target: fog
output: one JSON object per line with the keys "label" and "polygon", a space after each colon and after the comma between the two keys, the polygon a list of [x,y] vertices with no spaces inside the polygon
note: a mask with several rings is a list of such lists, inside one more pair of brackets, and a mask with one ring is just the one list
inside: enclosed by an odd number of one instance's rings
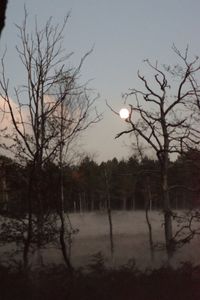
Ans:
{"label": "fog", "polygon": [[[134,259],[138,267],[142,269],[148,267],[157,267],[166,262],[167,259],[164,246],[164,234],[163,217],[161,212],[150,212],[150,218],[152,226],[153,235],[153,239],[156,246],[154,262],[152,262],[150,253],[149,244],[148,229],[144,211],[112,211],[114,242],[114,256],[111,255],[109,233],[109,225],[106,213],[94,212],[89,213],[71,214],[69,216],[74,229],[79,229],[78,233],[73,236],[71,252],[71,260],[73,265],[77,267],[81,266],[85,266],[90,263],[93,255],[99,252],[105,257],[105,261],[107,265],[118,266],[127,263],[130,259]],[[196,264],[200,263],[200,254],[199,250],[200,246],[200,237],[196,236],[193,240],[176,251],[172,261],[172,265],[177,265],[184,261],[188,261]],[[44,250],[44,257],[46,262],[58,263],[62,262],[62,255],[58,250],[52,249]]]}

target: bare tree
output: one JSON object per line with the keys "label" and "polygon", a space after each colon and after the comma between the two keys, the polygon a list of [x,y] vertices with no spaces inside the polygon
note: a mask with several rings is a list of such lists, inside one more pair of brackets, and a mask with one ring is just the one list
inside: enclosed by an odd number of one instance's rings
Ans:
{"label": "bare tree", "polygon": [[[64,107],[63,101],[74,93],[74,97],[81,95],[75,95],[75,91],[74,87],[83,62],[88,53],[84,56],[77,68],[69,68],[66,64],[72,53],[65,54],[62,46],[64,30],[69,16],[67,16],[61,26],[53,26],[51,17],[42,29],[39,29],[36,21],[34,33],[29,34],[27,30],[27,14],[25,10],[25,18],[22,26],[17,26],[21,44],[17,47],[17,51],[25,70],[27,79],[27,83],[18,88],[14,89],[17,106],[16,111],[13,107],[13,104],[10,98],[10,86],[9,81],[6,77],[4,58],[2,60],[2,68],[3,70],[0,82],[0,95],[5,103],[5,113],[10,114],[14,131],[12,135],[7,134],[6,137],[10,138],[12,142],[10,149],[19,160],[30,165],[29,188],[27,199],[28,203],[28,214],[27,233],[24,238],[24,248],[23,255],[25,267],[28,265],[28,257],[30,250],[31,244],[36,243],[38,254],[43,246],[49,239],[50,234],[45,234],[45,222],[51,226],[52,222],[52,216],[46,206],[45,195],[43,188],[43,167],[47,162],[55,159],[57,153],[60,153],[60,164],[62,165],[63,148],[65,141],[62,121],[60,133],[54,126],[52,120],[55,120],[56,111],[61,107],[61,112]],[[68,132],[67,141],[69,142],[72,137],[80,131],[82,122],[86,117],[90,110],[82,111],[77,123],[76,117],[68,107],[69,113],[67,122],[74,125],[73,130]],[[53,94],[54,87],[59,85],[62,86],[62,93]],[[81,109],[81,98],[77,109]],[[92,105],[91,101],[86,102]],[[58,140],[58,134],[60,134],[60,138]]]}
{"label": "bare tree", "polygon": [[[144,61],[151,70],[153,74],[153,81],[144,77],[138,71],[138,77],[144,86],[144,90],[132,89],[124,96],[126,101],[130,96],[134,96],[134,104],[130,104],[130,114],[126,121],[128,129],[117,134],[116,138],[119,138],[121,135],[135,132],[139,138],[146,142],[157,155],[160,167],[162,195],[163,201],[164,223],[166,248],[169,260],[175,251],[175,240],[173,235],[172,222],[173,213],[171,209],[169,193],[168,171],[170,166],[170,156],[175,153],[182,153],[183,149],[188,146],[188,142],[193,140],[194,131],[192,130],[193,118],[193,111],[187,108],[187,104],[189,100],[194,94],[190,83],[192,75],[200,69],[195,67],[196,59],[191,62],[186,64],[186,68],[181,68],[181,76],[179,76],[176,70],[180,71],[180,67],[175,66],[172,70],[168,67],[160,68],[157,62],[153,64],[148,60]],[[188,50],[186,48],[185,57],[187,57]],[[170,83],[169,85],[169,79],[172,79]],[[175,47],[175,52],[177,52]]]}
{"label": "bare tree", "polygon": [[[52,89],[52,97],[57,98],[63,98],[63,100],[54,112],[49,122],[49,127],[55,137],[53,141],[54,145],[59,145],[55,158],[60,170],[60,197],[58,203],[58,212],[60,219],[60,243],[63,256],[65,262],[70,269],[72,269],[67,249],[70,247],[72,234],[77,231],[73,229],[68,213],[65,208],[64,183],[64,169],[66,165],[70,164],[71,156],[71,148],[74,148],[74,143],[80,136],[82,132],[86,130],[90,126],[98,122],[101,118],[95,109],[94,104],[96,100],[96,97],[92,98],[87,89],[87,85],[79,85],[76,80],[73,74],[71,78],[71,71],[62,74],[62,76]],[[71,87],[66,95],[66,86],[70,85]],[[88,52],[83,59],[89,54]],[[82,59],[79,69],[83,61]]]}
{"label": "bare tree", "polygon": [[[152,209],[152,195],[150,177],[152,170],[150,171],[151,170],[145,168],[144,170],[138,172],[137,174],[137,178],[139,178],[141,174],[142,175],[144,176],[144,184],[145,188],[144,188],[145,208],[145,218],[148,230],[149,244],[150,251],[151,261],[154,262],[155,256],[155,245],[153,239],[153,231],[151,221],[149,214],[149,211],[153,210]],[[134,131],[135,138],[135,142],[132,143],[131,147],[135,152],[136,150],[137,156],[138,156],[140,161],[144,160],[144,151],[143,146],[144,145],[140,144],[138,133]]]}

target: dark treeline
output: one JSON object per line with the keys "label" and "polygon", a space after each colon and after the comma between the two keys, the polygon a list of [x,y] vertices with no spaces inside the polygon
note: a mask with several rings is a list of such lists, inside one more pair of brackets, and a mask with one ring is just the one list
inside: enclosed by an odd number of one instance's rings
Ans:
{"label": "dark treeline", "polygon": [[[86,156],[77,166],[64,166],[64,210],[67,212],[78,212],[99,210],[100,211],[106,209],[107,186],[108,186],[110,197],[111,209],[116,210],[130,210],[145,209],[148,201],[150,209],[162,209],[162,199],[160,183],[160,171],[158,161],[146,157],[139,161],[136,157],[132,157],[127,160],[120,160],[114,159],[98,164],[92,159]],[[188,209],[198,207],[200,203],[198,186],[200,181],[200,152],[193,150],[175,160],[170,162],[169,175],[170,189],[170,198],[172,209]],[[27,211],[28,180],[31,166],[27,165],[23,167],[17,164],[9,158],[1,156],[0,165],[1,178],[0,185],[0,212],[8,215],[25,214]],[[57,200],[59,197],[59,181],[60,175],[58,166],[49,162],[42,168],[42,190],[45,201],[44,210],[57,211],[59,203]]]}

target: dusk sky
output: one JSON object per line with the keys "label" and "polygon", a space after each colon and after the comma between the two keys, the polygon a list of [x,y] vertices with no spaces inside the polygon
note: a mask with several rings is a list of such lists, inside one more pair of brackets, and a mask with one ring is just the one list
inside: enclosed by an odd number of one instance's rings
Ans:
{"label": "dusk sky", "polygon": [[100,95],[97,105],[98,111],[104,113],[104,118],[100,123],[94,126],[85,133],[83,140],[83,149],[90,154],[95,154],[95,158],[98,162],[116,157],[120,159],[129,157],[131,153],[129,146],[130,142],[130,137],[114,140],[115,135],[125,128],[125,123],[112,113],[105,104],[106,99],[117,112],[124,105],[120,94],[127,92],[129,88],[141,87],[137,77],[137,70],[141,69],[144,73],[148,72],[144,67],[143,60],[149,57],[154,63],[157,59],[160,65],[178,63],[172,49],[173,42],[182,52],[189,43],[190,55],[200,55],[200,0],[170,0],[166,1],[158,0],[54,0],[10,0],[7,10],[6,26],[3,32],[1,42],[1,54],[7,48],[6,68],[13,85],[23,84],[23,71],[14,46],[18,43],[17,30],[14,24],[22,24],[24,16],[24,3],[26,6],[31,23],[36,15],[39,24],[44,24],[51,15],[55,24],[60,23],[69,11],[71,15],[65,32],[64,43],[67,52],[75,52],[70,62],[77,66],[81,58],[87,51],[94,47],[92,54],[88,57],[81,71],[81,81],[85,82],[91,79],[89,86],[97,91]]}

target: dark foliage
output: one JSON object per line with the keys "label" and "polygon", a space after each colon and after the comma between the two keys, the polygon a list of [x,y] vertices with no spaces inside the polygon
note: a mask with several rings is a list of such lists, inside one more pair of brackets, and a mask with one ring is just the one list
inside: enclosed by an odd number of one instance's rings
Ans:
{"label": "dark foliage", "polygon": [[[119,210],[144,209],[146,200],[145,193],[147,185],[149,186],[151,195],[151,209],[160,209],[162,205],[161,201],[162,195],[160,183],[160,175],[158,161],[152,159],[146,158],[139,162],[134,156],[127,160],[118,161],[116,158],[110,161],[104,162],[99,165],[86,156],[79,165],[73,166],[65,166],[63,171],[64,181],[64,210],[70,212],[105,210],[107,196],[106,192],[105,171],[106,169],[108,177],[111,209]],[[176,161],[170,162],[169,175],[169,192],[172,209],[187,209],[198,208],[200,203],[199,194],[200,172],[200,155],[198,151],[191,151],[183,156],[179,157]],[[28,181],[30,170],[30,165],[21,167],[9,158],[0,156],[0,214],[5,214],[11,217],[17,217],[22,216],[27,212],[28,198]],[[44,166],[42,173],[42,180],[43,210],[55,212],[58,208],[59,190],[59,168],[53,163],[48,162]],[[35,208],[33,201],[33,213]]]}
{"label": "dark foliage", "polygon": [[72,276],[68,273],[64,267],[53,266],[45,269],[32,271],[31,273],[24,273],[20,270],[12,271],[4,267],[0,266],[0,299],[3,300],[26,300],[53,300],[57,299],[62,300],[66,299],[77,300],[87,300],[91,299],[100,300],[115,300],[122,299],[131,300],[135,299],[140,300],[173,300],[177,299],[186,300],[199,300],[200,296],[200,266],[195,267],[188,263],[183,264],[180,268],[176,269],[164,266],[156,270],[147,270],[144,272],[139,271],[134,264],[128,264],[118,269],[107,269],[101,265],[101,271],[99,271],[99,262],[94,262],[91,272],[80,270],[76,270]]}

